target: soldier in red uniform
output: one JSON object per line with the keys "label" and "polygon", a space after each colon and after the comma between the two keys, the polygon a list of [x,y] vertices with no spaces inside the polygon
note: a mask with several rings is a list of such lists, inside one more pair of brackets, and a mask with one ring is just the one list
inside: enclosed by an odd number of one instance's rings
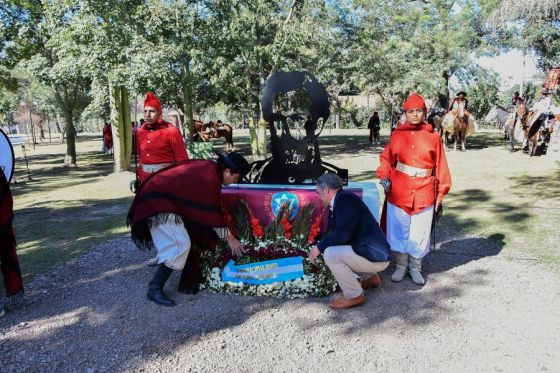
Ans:
{"label": "soldier in red uniform", "polygon": [[433,213],[441,208],[442,200],[451,188],[451,179],[441,138],[425,120],[427,114],[424,99],[416,93],[412,93],[403,105],[407,121],[395,130],[380,157],[380,165],[376,172],[385,190],[387,202],[386,221],[386,231],[387,239],[396,256],[397,267],[392,277],[392,281],[402,281],[408,269],[414,283],[422,285],[426,282],[420,273],[422,258],[429,252],[430,236]]}
{"label": "soldier in red uniform", "polygon": [[136,131],[136,140],[140,163],[138,173],[140,182],[144,181],[148,175],[157,171],[174,163],[180,162],[188,159],[185,144],[178,128],[162,119],[162,106],[160,101],[152,92],[148,92],[144,102],[144,117],[145,123]]}
{"label": "soldier in red uniform", "polygon": [[102,132],[104,145],[105,153],[108,154],[113,154],[113,141],[111,124],[109,123],[105,123]]}

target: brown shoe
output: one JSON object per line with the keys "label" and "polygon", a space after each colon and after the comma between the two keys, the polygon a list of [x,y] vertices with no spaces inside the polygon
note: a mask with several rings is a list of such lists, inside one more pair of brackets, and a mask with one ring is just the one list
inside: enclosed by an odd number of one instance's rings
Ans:
{"label": "brown shoe", "polygon": [[360,286],[361,284],[362,289],[367,290],[365,289],[375,288],[379,286],[380,284],[380,278],[378,274],[374,274],[373,276],[366,280],[364,280],[360,281]]}
{"label": "brown shoe", "polygon": [[354,307],[363,305],[365,302],[365,297],[363,293],[362,294],[355,298],[346,298],[343,296],[337,298],[329,303],[329,306],[334,309],[346,309]]}

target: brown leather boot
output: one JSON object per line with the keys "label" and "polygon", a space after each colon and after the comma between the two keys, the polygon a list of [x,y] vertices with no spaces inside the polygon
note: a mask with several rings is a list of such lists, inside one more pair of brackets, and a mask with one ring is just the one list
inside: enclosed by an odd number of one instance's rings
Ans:
{"label": "brown leather boot", "polygon": [[365,290],[371,288],[375,288],[379,286],[380,284],[380,278],[378,274],[374,274],[374,275],[369,278],[370,279],[360,281],[361,288]]}
{"label": "brown leather boot", "polygon": [[337,298],[329,303],[329,306],[334,309],[346,309],[363,305],[365,302],[365,297],[363,293],[358,296],[359,297],[353,298],[346,298],[343,296]]}

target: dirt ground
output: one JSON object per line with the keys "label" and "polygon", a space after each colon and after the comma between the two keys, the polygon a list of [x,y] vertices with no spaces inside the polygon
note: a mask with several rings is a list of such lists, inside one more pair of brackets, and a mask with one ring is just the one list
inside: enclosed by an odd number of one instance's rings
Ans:
{"label": "dirt ground", "polygon": [[[145,299],[146,287],[154,270],[144,265],[152,254],[136,249],[127,235],[96,245],[53,271],[37,277],[27,285],[24,300],[8,307],[8,313],[0,322],[0,368],[7,372],[100,372],[109,371],[184,372],[237,371],[241,372],[360,371],[414,372],[528,372],[560,370],[560,286],[556,256],[549,260],[529,249],[522,250],[523,240],[500,225],[500,221],[481,227],[460,215],[467,207],[485,223],[484,209],[490,202],[509,213],[497,197],[493,200],[493,170],[480,164],[485,159],[496,164],[516,162],[531,171],[528,176],[546,178],[557,173],[558,163],[542,158],[532,160],[518,153],[510,155],[501,146],[475,146],[469,152],[448,154],[457,191],[484,189],[468,184],[478,180],[489,189],[486,200],[469,199],[463,202],[458,194],[450,196],[447,219],[438,230],[438,247],[425,260],[426,285],[420,288],[407,279],[401,283],[394,283],[389,279],[393,266],[383,273],[381,288],[366,291],[367,302],[363,307],[342,311],[329,310],[326,299],[287,300],[214,294],[203,291],[195,296],[181,295],[176,290],[179,275],[175,272],[165,289],[178,305],[172,308],[159,307]],[[326,160],[352,165],[353,178],[371,180],[379,147],[371,149],[371,154],[352,154],[352,149],[335,155],[326,144]],[[519,204],[527,215],[546,204],[526,206]],[[531,219],[515,222],[531,232]],[[459,223],[470,223],[472,229],[459,227]]]}

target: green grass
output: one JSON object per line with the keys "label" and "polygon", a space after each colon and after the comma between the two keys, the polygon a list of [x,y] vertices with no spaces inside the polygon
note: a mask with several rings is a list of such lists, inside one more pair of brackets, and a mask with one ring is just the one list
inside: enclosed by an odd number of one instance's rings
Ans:
{"label": "green grass", "polygon": [[[28,181],[21,147],[16,147],[16,183],[11,183],[14,196],[16,237],[22,270],[27,281],[39,274],[47,272],[97,244],[128,233],[125,223],[126,213],[133,197],[127,184],[135,177],[132,173],[113,174],[112,157],[101,154],[101,139],[82,137],[77,145],[78,168],[62,168],[66,144],[45,144],[27,152],[32,180]],[[452,191],[445,200],[445,213],[441,223],[442,227],[460,234],[482,237],[502,245],[502,255],[514,257],[528,257],[548,263],[557,269],[560,258],[557,241],[560,218],[560,163],[545,157],[529,157],[521,152],[509,153],[498,131],[484,130],[468,139],[467,152],[447,152],[453,180]],[[341,167],[348,168],[351,181],[375,181],[375,172],[382,147],[370,145],[367,141],[367,130],[325,130],[320,138],[322,159]],[[248,132],[236,130],[234,134],[235,147],[245,155],[250,155]],[[213,148],[222,149],[225,142],[218,140]],[[389,136],[382,129],[382,141]]]}
{"label": "green grass", "polygon": [[133,196],[128,187],[128,182],[133,178],[133,174],[112,175],[112,157],[102,154],[98,151],[100,140],[85,138],[78,141],[78,168],[66,168],[62,166],[66,148],[66,144],[43,144],[27,151],[30,172],[32,180],[28,180],[22,149],[16,147],[16,180],[11,186],[14,197],[16,239],[18,243],[18,252],[24,278],[27,282],[37,275],[49,271],[81,253],[96,244],[124,234],[128,231],[125,224],[126,213]]}

